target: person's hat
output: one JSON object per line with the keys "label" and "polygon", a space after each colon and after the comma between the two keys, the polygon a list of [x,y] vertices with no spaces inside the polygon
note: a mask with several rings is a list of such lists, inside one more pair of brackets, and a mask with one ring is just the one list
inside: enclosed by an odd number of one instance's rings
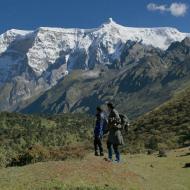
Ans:
{"label": "person's hat", "polygon": [[102,109],[99,105],[96,109],[97,111],[102,112]]}
{"label": "person's hat", "polygon": [[114,109],[114,107],[113,103],[109,102],[107,104],[108,108],[109,107],[113,109]]}

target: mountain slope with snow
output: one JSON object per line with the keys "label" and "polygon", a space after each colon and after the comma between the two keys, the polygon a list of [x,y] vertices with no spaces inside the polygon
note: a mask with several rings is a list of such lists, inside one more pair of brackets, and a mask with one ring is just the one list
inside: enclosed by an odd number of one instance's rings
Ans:
{"label": "mountain slope with snow", "polygon": [[127,41],[136,41],[149,46],[163,50],[166,50],[173,41],[181,41],[190,34],[182,33],[174,28],[133,28],[121,26],[110,19],[98,28],[90,29],[72,29],[54,28],[42,27],[32,31],[10,30],[0,36],[0,106],[0,110],[14,106],[24,99],[25,100],[45,91],[57,84],[59,80],[65,77],[70,72],[77,69],[88,70],[93,69],[98,65],[112,65],[115,61],[119,60],[124,47]]}
{"label": "mountain slope with snow", "polygon": [[78,70],[71,73],[52,88],[44,93],[29,105],[23,108],[21,107],[16,110],[26,113],[43,113],[52,114],[66,112],[87,112],[95,115],[95,107],[98,105],[105,105],[106,102],[111,101],[115,104],[118,110],[122,113],[127,113],[130,118],[135,118],[155,108],[172,97],[174,93],[190,85],[190,38],[186,38],[181,42],[175,42],[171,44],[167,51],[162,51],[156,48],[148,47],[136,42],[126,44],[126,48],[122,52],[121,60],[125,60],[123,64],[119,63],[113,64],[109,70],[105,67],[97,67],[93,70],[87,71]]}
{"label": "mountain slope with snow", "polygon": [[87,67],[93,65],[90,60],[89,55],[93,50],[97,55],[95,57],[101,59],[98,61],[107,62],[112,61],[112,59],[119,57],[120,50],[123,44],[125,44],[128,40],[141,42],[146,45],[150,45],[164,50],[167,49],[170,44],[175,41],[182,41],[186,36],[190,36],[190,34],[182,33],[174,28],[135,28],[125,27],[115,23],[110,17],[109,21],[103,24],[99,28],[91,29],[72,29],[52,28],[42,27],[32,32],[28,31],[10,30],[0,36],[0,53],[4,53],[10,44],[19,42],[29,38],[32,40],[31,48],[27,49],[26,56],[28,59],[28,64],[36,73],[41,74],[52,64],[54,64],[58,58],[62,57],[66,64],[68,69],[71,70],[74,64],[74,67],[80,67],[74,62],[77,62],[76,57],[78,53],[82,54],[83,60],[82,67]]}

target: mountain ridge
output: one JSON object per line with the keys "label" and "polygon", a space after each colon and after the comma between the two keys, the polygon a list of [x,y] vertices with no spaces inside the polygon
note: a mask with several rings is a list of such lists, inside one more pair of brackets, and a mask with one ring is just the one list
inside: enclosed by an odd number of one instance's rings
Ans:
{"label": "mountain ridge", "polygon": [[168,50],[169,51],[164,51],[154,48],[145,46],[140,43],[130,42],[126,44],[127,49],[123,48],[122,58],[123,62],[117,62],[107,68],[103,67],[98,67],[90,72],[96,73],[96,75],[88,75],[89,71],[80,71],[82,70],[75,71],[68,76],[51,89],[46,92],[40,97],[36,99],[34,102],[23,109],[21,108],[17,109],[27,113],[41,112],[44,113],[58,113],[70,111],[73,112],[86,112],[94,114],[96,105],[101,105],[108,101],[113,101],[119,110],[124,113],[128,113],[130,117],[134,118],[147,112],[153,109],[172,97],[175,92],[184,88],[189,85],[190,77],[190,69],[189,65],[190,55],[190,44],[188,43],[189,39],[188,38],[179,43],[175,41]]}
{"label": "mountain ridge", "polygon": [[[180,41],[190,34],[181,33],[173,28],[142,29],[132,28],[121,26],[110,19],[98,28],[92,29],[57,29],[42,27],[33,31],[10,30],[4,34],[0,35],[0,106],[0,110],[4,110],[11,109],[22,102],[42,93],[50,89],[66,76],[75,70],[93,70],[97,67],[104,67],[113,68],[116,63],[119,63],[124,48],[130,49],[130,45],[126,46],[126,42],[132,41],[136,42],[150,49],[150,51],[163,51],[162,49],[156,50],[160,46],[165,49],[175,41]],[[131,61],[136,62],[141,58],[135,49],[135,56],[140,57],[135,60],[131,57]],[[144,57],[143,49],[142,47],[139,51]],[[153,47],[154,43],[156,47]]]}

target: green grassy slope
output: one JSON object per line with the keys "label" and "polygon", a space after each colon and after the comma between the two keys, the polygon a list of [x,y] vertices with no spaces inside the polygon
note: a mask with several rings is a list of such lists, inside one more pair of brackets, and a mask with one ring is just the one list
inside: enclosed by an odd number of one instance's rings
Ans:
{"label": "green grassy slope", "polygon": [[123,155],[122,158],[124,162],[120,164],[115,164],[106,162],[101,158],[97,158],[90,154],[83,160],[76,161],[70,160],[62,162],[53,162],[39,163],[26,166],[9,168],[0,170],[0,184],[1,190],[68,190],[133,190],[186,190],[190,189],[190,180],[189,182],[190,170],[187,168],[183,168],[184,164],[190,160],[190,156],[187,154],[189,149],[178,149],[180,150],[171,151],[166,158],[160,158],[155,155],[150,155],[150,156],[141,154],[135,155]]}

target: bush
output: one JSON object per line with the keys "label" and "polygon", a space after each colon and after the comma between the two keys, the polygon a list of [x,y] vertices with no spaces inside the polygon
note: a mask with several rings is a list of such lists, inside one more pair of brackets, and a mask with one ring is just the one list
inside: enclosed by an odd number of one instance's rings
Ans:
{"label": "bush", "polygon": [[13,157],[14,157],[16,153],[14,151],[2,146],[0,146],[0,167],[4,167],[8,166],[11,162]]}
{"label": "bush", "polygon": [[147,152],[148,155],[151,155],[155,153],[155,151],[151,149],[150,148]]}
{"label": "bush", "polygon": [[66,146],[57,148],[53,147],[55,148],[50,148],[50,154],[51,160],[58,160],[75,159],[83,159],[87,153],[88,152],[88,148],[84,146],[80,145],[75,145],[77,146],[71,145],[73,146]]}
{"label": "bush", "polygon": [[28,164],[39,162],[46,161],[48,161],[50,158],[49,150],[41,145],[35,145],[31,147],[23,153],[19,155],[14,158],[13,159],[10,165],[13,166],[22,166]]}
{"label": "bush", "polygon": [[45,147],[41,145],[38,144],[31,147],[24,152],[20,154],[13,158],[9,166],[22,166],[38,162],[51,161],[59,161],[69,159],[83,159],[87,153],[88,149],[87,147],[80,145],[73,146],[57,147]]}
{"label": "bush", "polygon": [[157,150],[158,148],[158,141],[156,136],[152,136],[151,138],[150,136],[150,140],[149,138],[147,145],[146,143],[146,147],[153,150]]}
{"label": "bush", "polygon": [[8,164],[7,153],[5,149],[3,148],[5,147],[0,147],[0,167],[4,167]]}
{"label": "bush", "polygon": [[166,151],[164,149],[160,149],[158,155],[158,157],[167,157]]}

